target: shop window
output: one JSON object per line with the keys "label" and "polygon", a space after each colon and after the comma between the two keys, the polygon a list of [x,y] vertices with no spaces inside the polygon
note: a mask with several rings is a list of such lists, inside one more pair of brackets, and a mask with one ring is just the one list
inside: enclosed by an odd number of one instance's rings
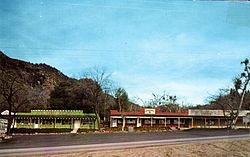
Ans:
{"label": "shop window", "polygon": [[171,124],[171,123],[170,119],[166,119],[166,124]]}
{"label": "shop window", "polygon": [[174,119],[174,124],[178,124],[178,119]]}
{"label": "shop window", "polygon": [[131,124],[135,124],[136,122],[136,120],[134,119],[127,119],[127,122],[125,123]]}
{"label": "shop window", "polygon": [[165,124],[165,120],[161,120],[163,119],[159,120],[159,124]]}
{"label": "shop window", "polygon": [[18,119],[17,122],[18,123],[22,125],[29,124],[29,120],[23,119]]}
{"label": "shop window", "polygon": [[213,120],[207,120],[206,123],[206,125],[210,125],[211,126],[215,125],[215,121]]}
{"label": "shop window", "polygon": [[84,125],[92,125],[93,123],[93,121],[91,120],[83,120],[82,123]]}
{"label": "shop window", "polygon": [[71,124],[71,120],[69,119],[62,119],[62,125],[66,125]]}
{"label": "shop window", "polygon": [[117,122],[118,124],[122,124],[123,123],[122,119],[118,119]]}
{"label": "shop window", "polygon": [[43,119],[41,120],[41,124],[46,125],[52,125],[53,124],[52,120],[46,119],[47,120]]}
{"label": "shop window", "polygon": [[145,119],[144,122],[144,124],[151,124],[151,120],[147,119]]}
{"label": "shop window", "polygon": [[180,119],[180,124],[185,124],[185,119]]}

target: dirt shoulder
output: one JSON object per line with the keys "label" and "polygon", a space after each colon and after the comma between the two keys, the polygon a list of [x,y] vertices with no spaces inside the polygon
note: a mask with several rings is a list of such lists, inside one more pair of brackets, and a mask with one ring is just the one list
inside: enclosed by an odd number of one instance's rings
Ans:
{"label": "dirt shoulder", "polygon": [[47,154],[37,155],[39,156],[59,157],[57,156],[64,157],[82,156],[87,157],[184,157],[182,156],[189,157],[245,157],[250,157],[250,139],[249,139],[236,140],[230,139],[213,141],[197,142],[178,144],[160,146],[152,147],[134,148],[128,149],[108,150],[102,151],[86,151],[73,153],[55,154]]}

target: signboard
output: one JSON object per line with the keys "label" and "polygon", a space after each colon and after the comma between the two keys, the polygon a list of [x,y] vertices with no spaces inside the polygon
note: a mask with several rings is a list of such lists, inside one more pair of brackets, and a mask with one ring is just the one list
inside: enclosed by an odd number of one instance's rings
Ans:
{"label": "signboard", "polygon": [[155,109],[145,109],[145,114],[155,114]]}
{"label": "signboard", "polygon": [[196,109],[192,110],[194,109],[189,109],[188,111],[188,115],[191,116],[224,116],[223,111],[224,110],[198,110]]}
{"label": "signboard", "polygon": [[[188,111],[188,115],[191,116],[224,116],[223,110],[205,110],[193,109],[189,109]],[[248,110],[242,110],[239,112],[239,116],[242,117],[247,115],[247,113],[250,113],[250,111]],[[229,111],[225,111],[225,115],[229,115],[230,113]],[[235,112],[237,112],[236,109]]]}

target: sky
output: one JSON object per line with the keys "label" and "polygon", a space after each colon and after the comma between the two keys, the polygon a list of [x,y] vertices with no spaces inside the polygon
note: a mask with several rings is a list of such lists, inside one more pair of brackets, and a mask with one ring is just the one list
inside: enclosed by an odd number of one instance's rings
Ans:
{"label": "sky", "polygon": [[70,77],[77,77],[87,69],[94,67],[105,68],[108,73],[112,74],[111,79],[115,81],[128,92],[129,98],[141,104],[152,98],[152,93],[159,94],[165,93],[169,95],[176,95],[179,103],[185,105],[205,104],[208,97],[216,93],[220,88],[229,88],[232,84],[232,79],[240,74],[242,70],[241,61],[250,57],[250,2],[218,1],[179,1],[149,0],[66,0],[32,0],[26,1],[16,0],[0,0],[0,50],[11,57],[35,63],[46,63],[58,69]]}

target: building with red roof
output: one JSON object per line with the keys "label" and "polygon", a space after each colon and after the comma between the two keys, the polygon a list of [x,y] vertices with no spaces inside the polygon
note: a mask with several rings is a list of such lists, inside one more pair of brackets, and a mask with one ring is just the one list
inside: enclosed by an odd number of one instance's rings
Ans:
{"label": "building with red roof", "polygon": [[[130,112],[120,112],[116,110],[111,110],[110,115],[110,127],[123,127],[121,128],[128,127],[159,127],[180,128],[222,128],[227,127],[228,122],[224,114],[223,110],[208,110],[190,109],[186,112],[163,112],[158,108],[142,108],[138,111]],[[249,126],[243,120],[246,115],[250,114],[250,110],[241,110],[239,116],[237,123],[237,127],[242,127]]]}

